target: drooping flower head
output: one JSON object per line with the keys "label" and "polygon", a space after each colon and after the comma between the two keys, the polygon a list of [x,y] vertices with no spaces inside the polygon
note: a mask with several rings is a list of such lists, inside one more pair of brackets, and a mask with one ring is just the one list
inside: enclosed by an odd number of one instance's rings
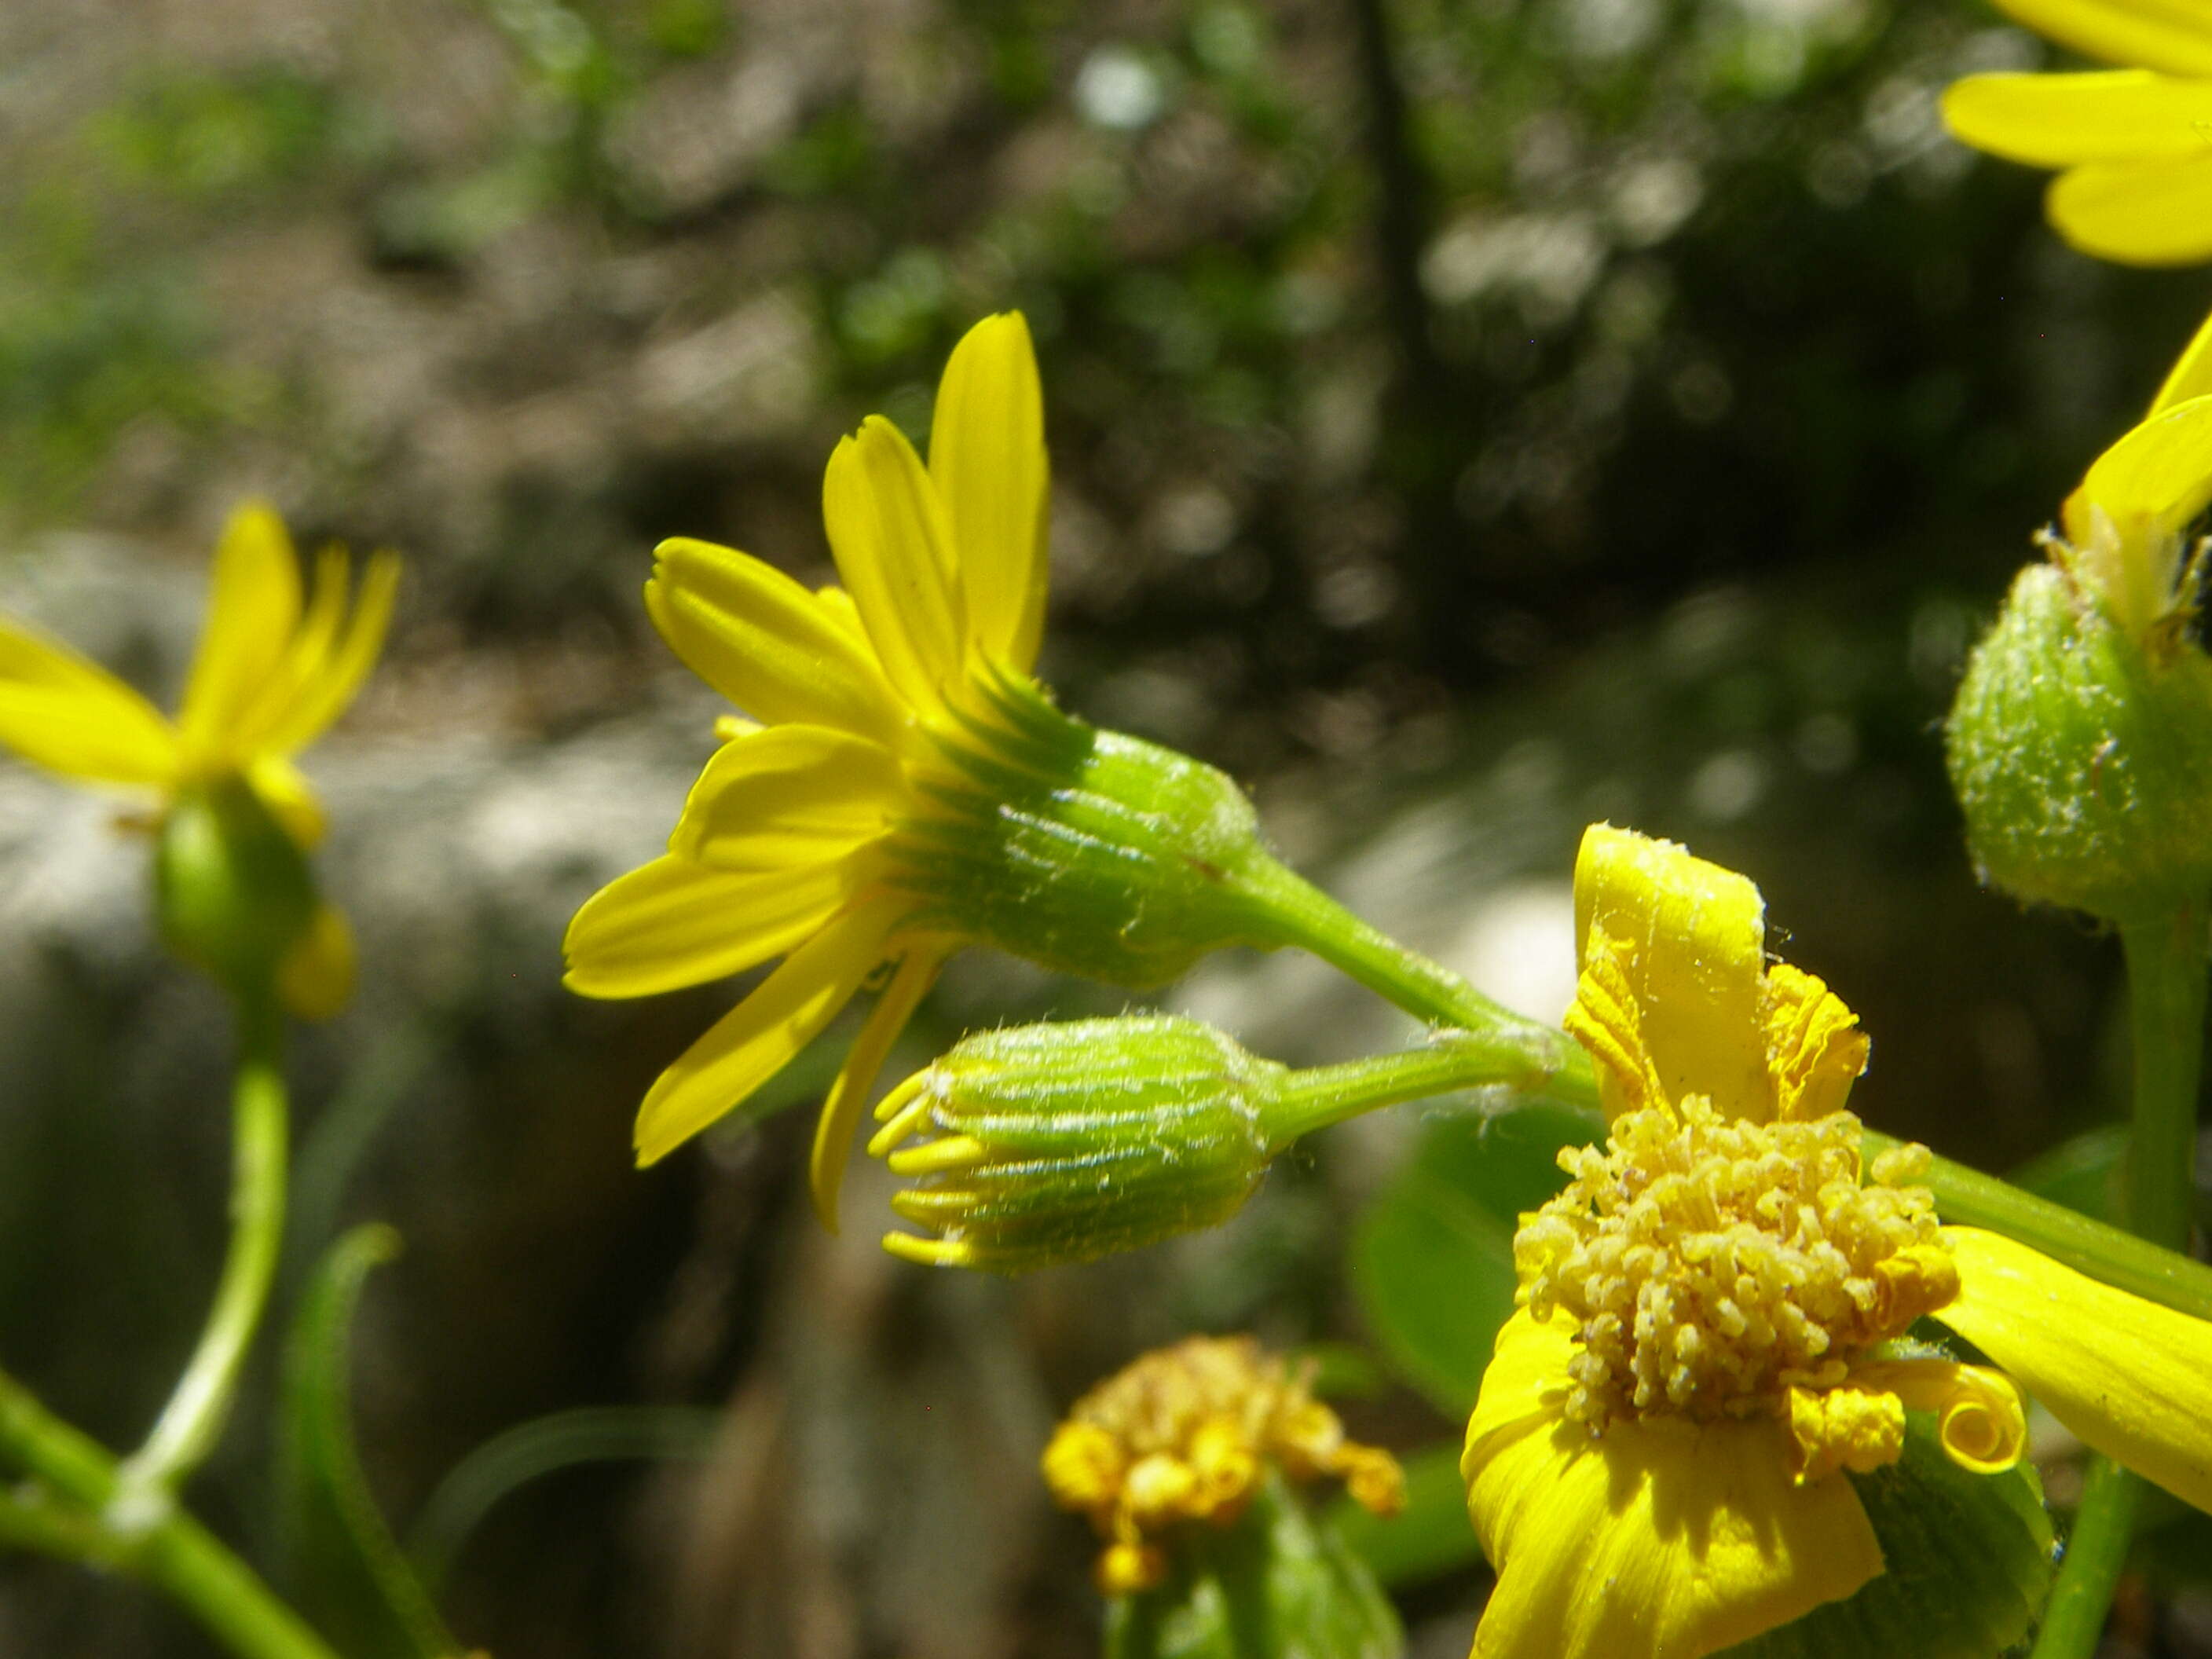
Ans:
{"label": "drooping flower head", "polygon": [[[1921,1147],[1900,1148],[1863,1167],[1858,1121],[1842,1106],[1869,1050],[1850,1011],[1814,976],[1764,962],[1763,907],[1751,883],[1667,845],[1598,825],[1586,835],[1576,875],[1583,978],[1567,1027],[1592,1054],[1612,1127],[1607,1146],[1562,1152],[1570,1185],[1523,1223],[1515,1243],[1522,1304],[1502,1331],[1468,1428],[1462,1465],[1473,1520],[1500,1580],[1476,1637],[1476,1654],[1532,1659],[1699,1659],[1852,1595],[1885,1571],[1884,1549],[1851,1478],[1894,1465],[1905,1451],[1909,1413],[1931,1412],[1942,1451],[1977,1474],[2010,1468],[2025,1439],[2019,1377],[2083,1437],[2200,1505],[2212,1497],[2212,1434],[2179,1413],[2212,1404],[2212,1328],[2105,1288],[1994,1235],[1937,1224]],[[2005,1369],[1967,1365],[1903,1338],[1923,1315],[1950,1324]],[[2146,1397],[2171,1388],[2188,1404],[2154,1411]],[[2123,1366],[2156,1381],[2123,1383]]]}
{"label": "drooping flower head", "polygon": [[2089,57],[2122,67],[2109,70],[2058,74],[1973,75],[1953,85],[1943,99],[1943,114],[1954,135],[1979,149],[2027,164],[2060,169],[2045,202],[2049,220],[2073,246],[2096,257],[2142,265],[2185,264],[2212,258],[2212,155],[2203,137],[2212,117],[2212,13],[2194,3],[2145,3],[2143,0],[1997,0],[2018,21]]}
{"label": "drooping flower head", "polygon": [[[126,791],[149,801],[161,842],[164,926],[181,948],[221,975],[256,948],[274,949],[276,983],[289,1008],[304,1018],[327,1018],[350,995],[354,959],[349,935],[338,912],[316,900],[296,858],[320,840],[325,823],[313,789],[291,761],[348,708],[378,656],[399,574],[396,556],[381,551],[371,558],[349,610],[347,556],[332,547],[319,556],[311,594],[303,594],[298,561],[282,521],[267,505],[249,501],[232,515],[216,549],[209,611],[178,715],[173,721],[117,677],[19,622],[0,620],[0,742],[34,764],[72,780]],[[211,945],[219,936],[271,932],[240,914],[274,894],[275,937]],[[219,866],[226,872],[189,892],[192,874]],[[258,872],[273,871],[262,894],[252,892]],[[216,885],[229,897],[204,898]]]}
{"label": "drooping flower head", "polygon": [[1334,1474],[1345,1480],[1354,1500],[1376,1514],[1393,1514],[1404,1504],[1403,1473],[1389,1452],[1347,1440],[1336,1413],[1311,1396],[1310,1368],[1264,1354],[1250,1337],[1194,1338],[1144,1356],[1076,1401],[1042,1455],[1045,1482],[1061,1507],[1087,1515],[1106,1547],[1096,1564],[1097,1582],[1105,1595],[1126,1595],[1157,1586],[1167,1571],[1164,1540],[1185,1525],[1228,1526],[1244,1512],[1273,1470],[1295,1482]]}
{"label": "drooping flower head", "polygon": [[966,942],[991,944],[1048,966],[1138,988],[1164,982],[1221,944],[1274,944],[1252,920],[1238,878],[1267,860],[1248,802],[1212,768],[1062,715],[1030,678],[1045,607],[1048,474],[1039,384],[1026,324],[1011,313],[977,324],[954,350],[939,390],[927,465],[893,424],[872,416],[831,455],[823,495],[829,544],[843,585],[811,592],[755,557],[691,540],[663,543],[646,597],[653,623],[680,658],[742,710],[691,792],[665,857],[615,880],[579,910],[568,935],[568,986],[586,995],[626,998],[700,983],[784,957],[773,973],[663,1073],[641,1105],[635,1136],[640,1162],[653,1162],[740,1104],[823,1030],[870,977],[890,963],[888,981],[823,1107],[811,1161],[817,1205],[830,1224],[850,1138],[878,1070],[948,954]]}

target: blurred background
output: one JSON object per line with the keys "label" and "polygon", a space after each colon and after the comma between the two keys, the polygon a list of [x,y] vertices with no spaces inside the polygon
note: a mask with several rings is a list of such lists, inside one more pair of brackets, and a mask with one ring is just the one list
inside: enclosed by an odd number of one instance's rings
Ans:
{"label": "blurred background", "polygon": [[[1397,1364],[1348,1263],[1422,1139],[1468,1133],[1464,1110],[1404,1109],[1310,1142],[1229,1229],[1133,1258],[1004,1283],[906,1267],[879,1253],[889,1178],[854,1167],[842,1238],[818,1229],[801,1190],[809,1109],[634,1171],[629,1121],[646,1085],[742,988],[594,1006],[560,990],[560,933],[579,900],[659,848],[709,740],[714,702],[653,636],[638,598],[657,538],[701,536],[828,580],[818,480],[836,436],[878,410],[921,438],[944,356],[978,315],[1019,306],[1038,338],[1053,457],[1053,610],[1042,672],[1080,714],[1190,750],[1244,781],[1281,849],[1365,913],[1528,1011],[1556,1018],[1572,988],[1567,878],[1580,826],[1600,817],[1680,839],[1762,884],[1779,946],[1847,997],[1875,1037],[1857,1109],[1954,1157],[2005,1170],[2065,1142],[2064,1191],[2094,1206],[2118,1052],[2112,943],[1978,891],[1942,773],[1939,727],[1964,651],[2086,464],[2136,417],[2209,301],[2202,275],[2117,270],[2068,252],[2039,222],[2040,176],[1971,156],[1941,132],[1935,99],[1961,72],[2041,64],[2045,48],[1967,0],[77,0],[0,11],[0,601],[172,699],[222,518],[244,494],[273,499],[302,540],[401,549],[408,580],[386,663],[346,724],[307,759],[335,821],[319,866],[362,936],[363,994],[337,1023],[299,1035],[294,1285],[343,1225],[389,1220],[408,1249],[368,1290],[353,1348],[362,1456],[394,1528],[447,1560],[441,1598],[460,1637],[499,1656],[968,1659],[1096,1652],[1086,1529],[1048,1509],[1034,1460],[1068,1401],[1144,1348],[1197,1329],[1377,1348],[1394,1374],[1344,1407],[1355,1431],[1406,1450],[1452,1439],[1455,1378]],[[0,1360],[112,1444],[136,1442],[201,1321],[224,1240],[228,1036],[221,1000],[152,944],[142,842],[111,833],[109,809],[7,766],[0,791]],[[1168,997],[1283,1060],[1328,1060],[1412,1036],[1407,1022],[1289,958],[1215,963]],[[182,1657],[213,1651],[166,1603],[72,1567],[0,1560],[0,1650]],[[1122,1007],[1127,999],[971,953],[957,962],[885,1076],[920,1066],[967,1025]],[[195,1502],[221,1531],[270,1560],[269,1364]],[[2114,1653],[2212,1654],[2212,1605],[2176,1548],[2130,1582]],[[1468,1566],[1408,1591],[1418,1659],[1464,1654],[1488,1577]],[[809,1108],[840,1054],[842,1027],[775,1086]],[[500,1432],[581,1407],[497,1465],[462,1461]]]}

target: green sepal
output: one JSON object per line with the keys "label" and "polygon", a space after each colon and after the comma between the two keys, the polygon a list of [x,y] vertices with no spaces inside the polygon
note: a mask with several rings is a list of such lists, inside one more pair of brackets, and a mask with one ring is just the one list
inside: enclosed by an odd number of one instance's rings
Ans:
{"label": "green sepal", "polygon": [[1266,1109],[1286,1073],[1283,1066],[1253,1055],[1210,1025],[1177,1016],[1156,1015],[1035,1024],[976,1034],[960,1042],[920,1079],[931,1131],[979,1141],[984,1156],[972,1165],[922,1176],[892,1200],[898,1213],[967,1247],[972,1266],[1010,1273],[1098,1258],[1219,1224],[1236,1213],[1260,1185],[1275,1151],[1266,1130]]}
{"label": "green sepal", "polygon": [[955,714],[956,728],[934,733],[944,764],[934,779],[917,784],[929,810],[902,822],[892,840],[895,881],[915,898],[915,927],[983,942],[1049,969],[1139,990],[1176,979],[1208,953],[1231,945],[1281,944],[1251,900],[1248,882],[1254,871],[1273,870],[1250,801],[1224,774],[1178,752],[1127,736],[1097,730],[1059,711],[1033,684],[996,679],[983,713]]}
{"label": "green sepal", "polygon": [[1994,1659],[2023,1644],[2040,1615],[2055,1572],[2054,1533],[2033,1467],[2025,1462],[2002,1474],[1985,1475],[1962,1469],[1941,1449],[1934,1413],[1908,1413],[1905,1453],[1897,1464],[1850,1479],[1881,1542],[1887,1570],[1848,1598],[1820,1607],[1800,1620],[1726,1651],[1720,1659]]}
{"label": "green sepal", "polygon": [[1224,1529],[1189,1522],[1166,1540],[1170,1575],[1158,1589],[1109,1604],[1104,1647],[1105,1659],[1397,1659],[1404,1651],[1404,1635],[1395,1610],[1364,1562],[1326,1520],[1316,1517],[1272,1475],[1240,1518]]}
{"label": "green sepal", "polygon": [[244,779],[234,775],[188,787],[171,804],[160,826],[154,863],[156,914],[161,936],[173,951],[242,999],[265,995],[287,951],[304,935],[317,908],[317,890],[303,852]]}
{"label": "green sepal", "polygon": [[2212,661],[2184,636],[2160,637],[2147,645],[2118,624],[2091,592],[2054,565],[2035,564],[2021,572],[1994,627],[1972,653],[1947,726],[1947,762],[1966,818],[1969,848],[1986,880],[2024,899],[2075,908],[2117,923],[2162,915],[2212,888]]}

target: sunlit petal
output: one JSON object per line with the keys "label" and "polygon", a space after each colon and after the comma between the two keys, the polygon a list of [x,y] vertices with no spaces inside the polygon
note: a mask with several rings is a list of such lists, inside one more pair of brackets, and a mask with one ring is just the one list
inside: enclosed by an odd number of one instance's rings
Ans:
{"label": "sunlit petal", "polygon": [[1492,1374],[1505,1367],[1497,1406],[1487,1374],[1462,1461],[1472,1519],[1499,1579],[1477,1632],[1474,1652],[1484,1659],[1700,1659],[1854,1592],[1883,1569],[1880,1548],[1856,1493],[1840,1474],[1796,1487],[1790,1479],[1784,1429],[1770,1418],[1699,1424],[1686,1419],[1616,1419],[1596,1441],[1584,1427],[1524,1407],[1544,1395],[1541,1371],[1548,1362],[1562,1390],[1571,1327],[1538,1328],[1522,1311],[1502,1331]]}
{"label": "sunlit petal", "polygon": [[827,862],[884,831],[889,812],[904,799],[903,775],[891,754],[872,742],[825,727],[784,725],[765,728],[721,745],[693,787],[669,846],[671,853],[721,870],[759,872]]}
{"label": "sunlit petal", "polygon": [[898,428],[880,416],[871,416],[833,453],[824,480],[824,519],[836,565],[891,683],[911,705],[927,711],[942,702],[943,688],[960,673],[964,659],[965,617],[944,508],[929,476]]}
{"label": "sunlit petal", "polygon": [[2182,160],[2204,154],[2207,124],[2212,124],[2212,81],[2181,80],[2138,70],[2064,75],[2006,74],[1972,76],[1954,83],[1943,94],[1942,112],[1948,127],[1963,142],[2010,160],[2044,167],[2062,167],[2097,161]]}
{"label": "sunlit petal", "polygon": [[197,757],[236,757],[241,719],[277,670],[301,617],[301,577],[289,535],[275,511],[264,503],[250,501],[234,513],[216,548],[207,617],[186,686],[179,722],[188,748]]}
{"label": "sunlit petal", "polygon": [[1978,1229],[1951,1227],[1942,1235],[1955,1252],[1961,1285],[1959,1297],[1934,1316],[1989,1355],[2081,1440],[2199,1509],[2212,1513],[2212,1325],[2088,1279],[2014,1241]]}
{"label": "sunlit petal", "polygon": [[2212,153],[2188,160],[2146,164],[2100,163],[2075,167],[2052,181],[2046,206],[2051,222],[2071,244],[2086,253],[2121,263],[2152,266],[2187,264],[2212,258]]}
{"label": "sunlit petal", "polygon": [[687,665],[738,707],[764,723],[797,722],[835,727],[891,744],[906,717],[864,635],[847,629],[835,608],[764,562],[732,550],[681,538],[664,542],[655,550],[656,570],[645,592],[648,611],[662,635]]}
{"label": "sunlit petal", "polygon": [[[396,554],[380,550],[368,561],[343,629],[325,650],[315,650],[303,626],[303,642],[299,650],[300,688],[296,702],[270,718],[263,741],[277,752],[293,752],[313,740],[346,711],[375,664],[387,631],[398,584],[401,564]],[[342,591],[343,564],[325,559],[324,566],[336,591]]]}
{"label": "sunlit petal", "polygon": [[162,787],[173,781],[179,764],[179,747],[175,729],[144,697],[105,670],[18,623],[0,622],[0,742],[36,765],[66,776],[111,783]]}
{"label": "sunlit petal", "polygon": [[660,1075],[641,1107],[635,1133],[639,1164],[651,1164],[739,1106],[827,1026],[884,954],[885,943],[905,908],[896,902],[866,902],[817,933]]}
{"label": "sunlit petal", "polygon": [[2066,511],[2069,532],[2085,544],[2094,537],[2079,533],[2089,504],[2104,510],[2123,538],[2178,530],[2212,500],[2212,395],[2182,403],[2132,428],[2095,460]]}
{"label": "sunlit petal", "polygon": [[837,1201],[854,1131],[884,1060],[933,982],[948,951],[933,943],[915,947],[903,958],[860,1033],[824,1103],[810,1157],[810,1181],[817,1214],[831,1233],[837,1231]]}
{"label": "sunlit petal", "polygon": [[261,755],[246,769],[246,780],[262,802],[301,848],[311,848],[319,844],[326,830],[325,816],[312,784],[290,762],[275,755]]}
{"label": "sunlit petal", "polygon": [[2021,23],[2084,55],[2113,64],[2188,76],[2212,76],[2212,14],[2197,0],[1996,0],[2001,8]]}
{"label": "sunlit petal", "polygon": [[1042,629],[1048,570],[1048,461],[1044,442],[1042,392],[1029,328],[1019,313],[988,317],[970,330],[952,353],[939,386],[930,439],[928,468],[946,507],[973,637],[982,648],[1017,671],[1026,672],[1034,662]]}
{"label": "sunlit petal", "polygon": [[817,866],[763,873],[729,873],[666,855],[617,878],[587,900],[570,921],[564,944],[567,988],[588,997],[617,998],[646,995],[725,977],[791,951],[829,921],[866,878],[866,860],[850,858]]}

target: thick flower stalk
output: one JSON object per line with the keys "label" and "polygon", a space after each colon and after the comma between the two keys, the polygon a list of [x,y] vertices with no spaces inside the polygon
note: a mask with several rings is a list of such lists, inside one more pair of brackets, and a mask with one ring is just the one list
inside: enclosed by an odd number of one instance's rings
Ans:
{"label": "thick flower stalk", "polygon": [[248,503],[234,514],[217,546],[209,611],[178,715],[172,720],[117,677],[20,623],[0,619],[0,741],[29,762],[70,780],[126,792],[148,803],[157,837],[158,910],[171,945],[238,994],[252,996],[270,976],[287,1006],[302,1018],[327,1018],[350,996],[353,948],[343,916],[317,898],[303,859],[325,831],[321,807],[291,759],[343,713],[375,661],[388,621],[399,571],[395,556],[380,552],[370,559],[349,613],[347,556],[335,547],[319,556],[311,596],[303,596],[298,562],[282,521],[265,504]]}
{"label": "thick flower stalk", "polygon": [[[1612,1125],[1607,1146],[1562,1152],[1571,1185],[1524,1223],[1515,1243],[1522,1304],[1502,1331],[1468,1429],[1462,1466],[1473,1520],[1500,1579],[1477,1634],[1475,1653],[1523,1659],[1698,1659],[1856,1594],[1885,1571],[1884,1546],[1850,1478],[1894,1464],[1905,1451],[1909,1413],[1928,1413],[1949,1460],[1974,1474],[2006,1469],[2021,1453],[2023,1384],[2083,1438],[2200,1507],[2212,1506],[2212,1327],[2105,1287],[1995,1234],[1937,1224],[1918,1147],[1890,1152],[1863,1169],[1858,1120],[1841,1108],[1868,1050],[1850,1012],[1815,978],[1763,962],[1763,911],[1752,884],[1675,848],[1599,825],[1587,834],[1576,875],[1583,979],[1568,1026],[1594,1055]],[[1922,1316],[1951,1325],[2000,1368],[1966,1365],[1901,1339]]]}
{"label": "thick flower stalk", "polygon": [[832,1225],[844,1161],[875,1075],[947,956],[965,944],[989,945],[1048,967],[1137,989],[1163,984],[1223,945],[1310,944],[1436,1017],[1468,1024],[1497,1010],[1347,918],[1267,854],[1249,803],[1224,775],[1181,755],[1071,719],[1031,677],[1044,610],[1048,478],[1039,383],[1025,323],[1011,313],[981,322],[953,352],[939,392],[927,465],[890,422],[872,416],[832,454],[824,482],[825,526],[842,586],[811,592],[757,558],[693,541],[664,543],[646,597],[654,623],[680,658],[742,710],[690,793],[665,857],[618,878],[581,907],[568,933],[568,986],[585,995],[628,998],[714,980],[782,957],[775,970],[663,1073],[642,1103],[635,1134],[639,1161],[650,1164],[748,1100],[878,973],[884,986],[823,1103],[811,1163],[816,1202]]}
{"label": "thick flower stalk", "polygon": [[2141,265],[2176,265],[2212,258],[2212,152],[2203,136],[2212,119],[2212,11],[2191,3],[2144,3],[2144,0],[1997,0],[2018,21],[2091,58],[2119,66],[2109,70],[2055,74],[1987,74],[1966,77],[1947,91],[1942,108],[1951,131],[1968,144],[2014,161],[2060,170],[2045,198],[2050,222],[2075,246],[2093,256]]}
{"label": "thick flower stalk", "polygon": [[1184,1524],[1228,1527],[1249,1507],[1271,1469],[1298,1482],[1333,1474],[1344,1479],[1354,1499],[1375,1514],[1392,1514],[1404,1504],[1403,1474],[1389,1453],[1349,1440],[1334,1413],[1311,1396],[1310,1369],[1262,1353],[1252,1338],[1194,1338],[1143,1357],[1076,1401],[1042,1455],[1045,1482],[1061,1507],[1085,1514],[1106,1546],[1095,1567],[1102,1592],[1123,1595],[1157,1587],[1167,1574],[1166,1540]]}

